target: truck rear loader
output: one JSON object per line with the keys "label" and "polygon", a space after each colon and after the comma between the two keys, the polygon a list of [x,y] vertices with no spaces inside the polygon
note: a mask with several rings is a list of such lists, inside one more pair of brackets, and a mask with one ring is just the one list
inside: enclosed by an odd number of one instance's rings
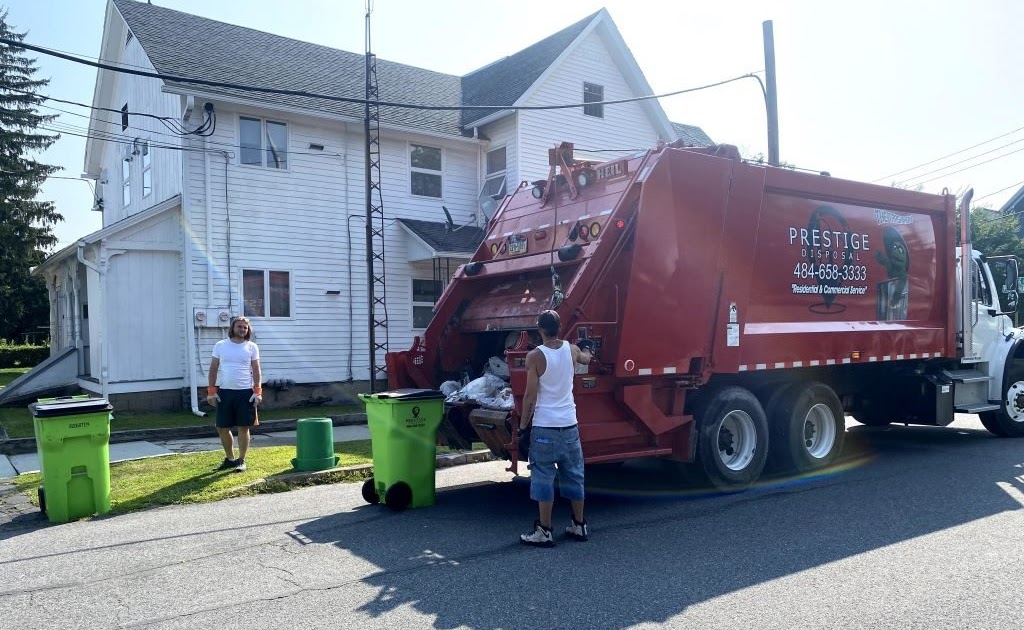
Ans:
{"label": "truck rear loader", "polygon": [[[390,387],[434,387],[470,369],[478,373],[492,356],[506,356],[516,411],[522,409],[526,353],[541,342],[535,328],[539,312],[550,307],[560,314],[566,340],[593,340],[595,360],[576,369],[574,388],[582,445],[587,464],[654,456],[694,464],[716,488],[733,491],[754,483],[766,468],[804,472],[826,467],[841,454],[847,414],[867,426],[897,423],[945,426],[958,413],[977,413],[988,430],[1001,437],[1024,437],[1024,336],[1010,318],[1017,308],[1017,261],[1011,257],[985,257],[969,245],[969,194],[964,196],[959,229],[954,195],[927,194],[744,161],[729,144],[697,149],[668,144],[605,163],[575,160],[570,143],[549,151],[550,174],[545,181],[523,182],[503,200],[472,260],[459,268],[437,302],[431,323],[410,349],[386,355]],[[438,438],[460,447],[480,440],[517,470],[517,414],[450,404]]]}

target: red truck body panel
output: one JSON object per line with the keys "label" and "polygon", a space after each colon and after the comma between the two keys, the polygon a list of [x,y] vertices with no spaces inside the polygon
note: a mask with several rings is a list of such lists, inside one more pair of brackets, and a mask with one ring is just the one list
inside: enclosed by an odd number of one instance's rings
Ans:
{"label": "red truck body panel", "polygon": [[461,267],[442,295],[423,339],[411,351],[389,355],[391,386],[434,386],[498,351],[507,350],[517,409],[525,386],[523,359],[532,345],[523,331],[534,331],[538,312],[557,304],[567,339],[592,338],[599,344],[596,360],[575,381],[578,414],[588,462],[667,453],[684,460],[692,459],[693,431],[685,397],[717,376],[751,374],[762,371],[956,356],[954,199],[743,162],[734,151],[660,148],[601,165],[586,165],[590,181],[574,196],[565,181],[549,180],[556,189],[538,199],[525,183],[503,202],[471,264]]}

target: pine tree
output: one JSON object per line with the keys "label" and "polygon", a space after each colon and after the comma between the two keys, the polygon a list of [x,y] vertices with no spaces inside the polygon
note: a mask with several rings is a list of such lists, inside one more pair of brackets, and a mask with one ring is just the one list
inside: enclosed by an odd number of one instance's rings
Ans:
{"label": "pine tree", "polygon": [[[0,339],[16,339],[23,333],[37,331],[48,323],[49,311],[45,285],[42,280],[31,276],[30,269],[41,263],[57,241],[52,227],[64,218],[56,211],[53,202],[37,200],[40,188],[48,176],[61,169],[55,166],[43,164],[29,156],[49,148],[60,136],[37,132],[38,127],[52,121],[57,116],[39,114],[36,109],[45,99],[36,92],[48,84],[48,80],[33,79],[37,69],[34,58],[25,56],[25,49],[0,43]],[[7,22],[7,10],[0,11],[0,38],[23,42],[25,34],[14,32]]]}

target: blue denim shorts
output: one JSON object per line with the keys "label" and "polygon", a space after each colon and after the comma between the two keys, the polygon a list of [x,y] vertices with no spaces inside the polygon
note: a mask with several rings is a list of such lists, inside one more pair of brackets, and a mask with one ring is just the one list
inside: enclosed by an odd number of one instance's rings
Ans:
{"label": "blue denim shorts", "polygon": [[549,502],[554,500],[554,481],[557,475],[559,482],[559,495],[570,500],[582,500],[584,496],[584,465],[578,425],[560,429],[533,427],[529,456],[531,475],[530,498],[540,502]]}

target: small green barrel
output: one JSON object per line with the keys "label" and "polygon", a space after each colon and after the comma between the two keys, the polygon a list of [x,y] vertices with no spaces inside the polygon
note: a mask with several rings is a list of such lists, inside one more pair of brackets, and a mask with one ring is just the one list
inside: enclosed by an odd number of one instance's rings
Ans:
{"label": "small green barrel", "polygon": [[333,425],[330,418],[306,418],[297,420],[296,429],[296,457],[291,460],[294,469],[298,471],[314,471],[325,470],[336,467],[340,458],[334,453],[333,434]]}

